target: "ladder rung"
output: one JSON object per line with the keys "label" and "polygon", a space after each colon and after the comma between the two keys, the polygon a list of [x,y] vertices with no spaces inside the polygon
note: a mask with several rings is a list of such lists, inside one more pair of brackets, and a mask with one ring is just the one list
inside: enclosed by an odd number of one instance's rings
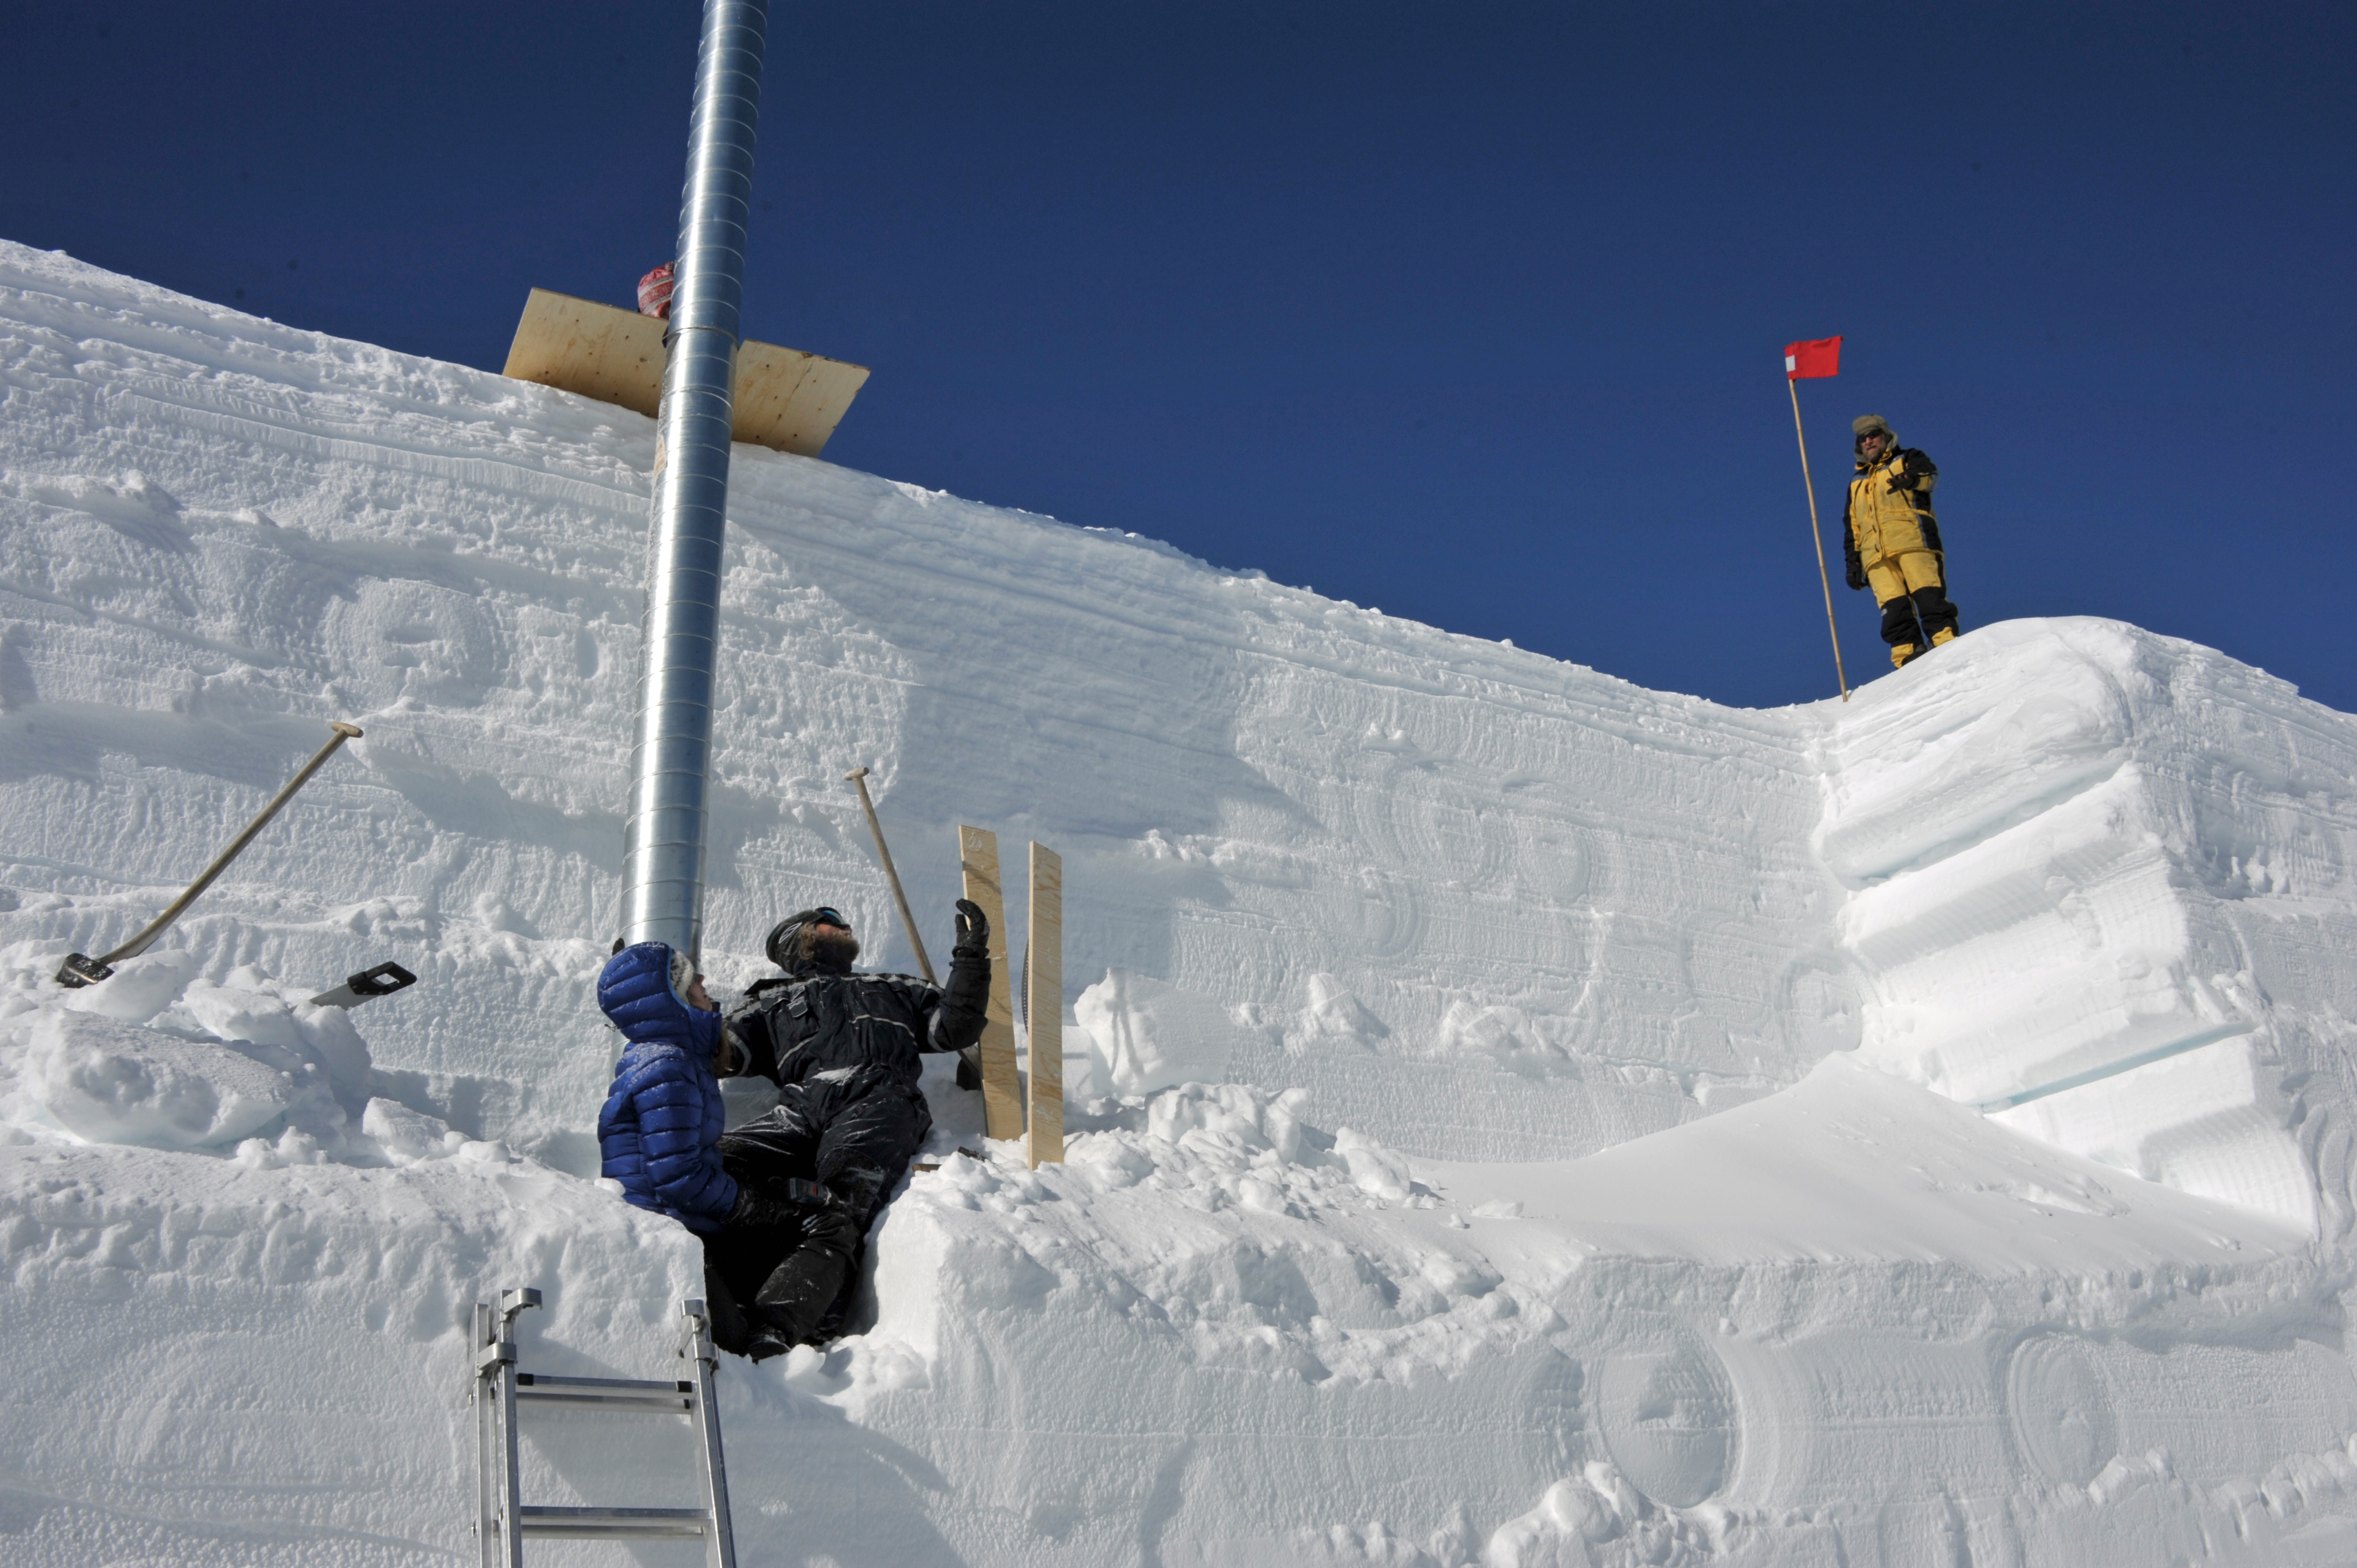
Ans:
{"label": "ladder rung", "polygon": [[516,1380],[518,1401],[600,1407],[609,1410],[672,1413],[692,1413],[694,1387],[683,1380],[646,1380],[563,1377],[519,1373]]}
{"label": "ladder rung", "polygon": [[[485,1562],[522,1563],[525,1538],[641,1541],[665,1538],[700,1540],[709,1568],[737,1568],[712,1376],[716,1358],[703,1302],[683,1302],[680,1358],[692,1365],[693,1380],[576,1377],[527,1373],[518,1368],[510,1328],[518,1311],[540,1304],[536,1290],[510,1290],[500,1295],[501,1313],[477,1302],[468,1349],[476,1387],[479,1478],[475,1529]],[[649,1412],[687,1419],[702,1428],[696,1455],[704,1506],[659,1508],[524,1504],[519,1495],[519,1419],[522,1402],[600,1412]]]}
{"label": "ladder rung", "polygon": [[517,1510],[522,1534],[533,1537],[585,1539],[618,1535],[668,1537],[703,1537],[709,1530],[710,1516],[707,1510],[695,1509],[611,1508],[526,1505]]}
{"label": "ladder rung", "polygon": [[518,1390],[519,1402],[539,1402],[555,1406],[587,1407],[619,1412],[642,1412],[670,1414],[694,1414],[693,1401],[685,1396],[613,1394]]}

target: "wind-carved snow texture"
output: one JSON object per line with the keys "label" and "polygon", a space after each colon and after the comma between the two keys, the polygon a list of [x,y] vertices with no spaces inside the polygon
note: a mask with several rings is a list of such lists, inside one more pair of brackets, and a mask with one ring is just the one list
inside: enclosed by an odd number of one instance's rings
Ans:
{"label": "wind-carved snow texture", "polygon": [[[819,901],[850,911],[880,962],[909,963],[844,772],[864,762],[933,949],[945,948],[960,821],[1065,854],[1067,1078],[1078,1085],[1068,1164],[1028,1172],[940,1072],[934,1150],[880,1223],[856,1334],[720,1380],[740,1551],[747,1563],[2266,1563],[2357,1561],[2357,1382],[2343,1350],[2352,1242],[2357,723],[2208,650],[2090,619],[1988,626],[1842,704],[1735,712],[1204,565],[1160,546],[740,446],[727,561],[706,967],[724,991],[751,981],[772,918]],[[0,246],[0,1260],[2,1558],[11,1563],[428,1563],[471,1552],[462,1326],[471,1303],[517,1283],[548,1294],[522,1325],[527,1365],[594,1375],[669,1375],[678,1299],[701,1289],[694,1240],[596,1183],[592,1126],[615,1049],[589,995],[614,921],[652,425],[544,389],[275,326],[23,248]],[[680,1423],[554,1418],[527,1428],[527,1493],[541,1501],[684,1503],[693,1477]],[[365,727],[156,950],[78,993],[46,980],[65,950],[103,951],[147,920],[322,740],[331,716]],[[307,997],[384,957],[422,983],[348,1015]],[[597,1547],[547,1542],[534,1562],[604,1562]]]}

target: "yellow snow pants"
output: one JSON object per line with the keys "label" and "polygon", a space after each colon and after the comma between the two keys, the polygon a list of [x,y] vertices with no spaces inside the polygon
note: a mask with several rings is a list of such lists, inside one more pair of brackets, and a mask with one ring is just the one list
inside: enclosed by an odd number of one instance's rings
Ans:
{"label": "yellow snow pants", "polygon": [[1868,583],[1878,605],[1885,605],[1925,587],[1944,587],[1940,555],[1927,550],[1916,550],[1881,558],[1865,569]]}

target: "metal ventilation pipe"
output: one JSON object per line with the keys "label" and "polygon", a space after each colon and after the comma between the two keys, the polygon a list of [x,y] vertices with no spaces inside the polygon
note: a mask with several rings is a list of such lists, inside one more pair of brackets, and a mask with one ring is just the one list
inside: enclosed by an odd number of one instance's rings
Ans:
{"label": "metal ventilation pipe", "polygon": [[766,0],[705,0],[680,226],[668,353],[659,413],[640,708],[632,742],[631,779],[626,822],[622,926],[627,941],[661,940],[693,955],[700,946],[710,742],[745,237],[766,26]]}

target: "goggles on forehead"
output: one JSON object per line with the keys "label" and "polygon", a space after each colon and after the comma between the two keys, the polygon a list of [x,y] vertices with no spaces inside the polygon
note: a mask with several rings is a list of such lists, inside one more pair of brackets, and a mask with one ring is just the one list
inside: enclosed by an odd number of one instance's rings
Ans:
{"label": "goggles on forehead", "polygon": [[812,912],[808,923],[832,925],[847,930],[851,929],[851,924],[840,912],[831,908],[820,908]]}

